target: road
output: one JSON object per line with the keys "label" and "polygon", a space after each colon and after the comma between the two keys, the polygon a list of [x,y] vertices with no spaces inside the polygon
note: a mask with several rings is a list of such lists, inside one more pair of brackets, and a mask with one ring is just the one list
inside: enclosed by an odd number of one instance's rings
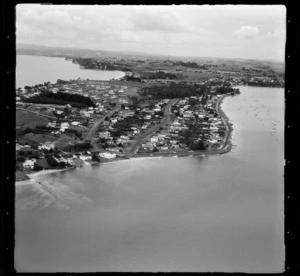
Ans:
{"label": "road", "polygon": [[95,134],[98,129],[100,124],[103,123],[106,117],[110,118],[113,114],[119,110],[119,108],[116,108],[112,110],[105,116],[104,116],[100,119],[94,122],[93,126],[89,129],[84,138],[84,140],[88,140],[91,141],[91,145],[93,146],[93,150],[99,150],[99,149],[96,143]]}
{"label": "road", "polygon": [[226,94],[219,98],[216,104],[216,110],[217,112],[220,116],[226,128],[225,137],[224,141],[221,147],[217,149],[213,150],[204,150],[190,151],[174,153],[164,153],[154,152],[150,154],[145,153],[143,154],[134,153],[131,157],[137,157],[156,156],[187,156],[191,155],[195,156],[200,155],[215,155],[222,154],[226,153],[230,151],[232,146],[230,139],[232,131],[233,130],[228,118],[225,114],[220,107],[221,104],[223,100],[226,96],[230,96],[230,94]]}
{"label": "road", "polygon": [[160,123],[155,125],[145,132],[136,137],[136,138],[130,148],[125,151],[126,156],[127,155],[131,155],[135,154],[136,151],[143,142],[144,140],[148,138],[160,128],[171,122],[172,113],[171,111],[171,107],[179,100],[177,99],[173,99],[168,102],[164,109],[164,114],[160,122]]}
{"label": "road", "polygon": [[84,138],[86,140],[92,140],[96,132],[97,131],[100,124],[103,123],[106,117],[110,118],[114,113],[118,111],[118,108],[114,108],[116,109],[111,110],[108,114],[104,116],[100,119],[94,122],[93,126],[89,129]]}

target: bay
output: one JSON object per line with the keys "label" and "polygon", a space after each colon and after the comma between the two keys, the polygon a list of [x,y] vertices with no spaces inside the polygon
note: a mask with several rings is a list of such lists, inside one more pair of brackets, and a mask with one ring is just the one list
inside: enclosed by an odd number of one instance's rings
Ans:
{"label": "bay", "polygon": [[129,271],[234,272],[267,273],[284,271],[285,248],[284,241],[284,89],[277,88],[240,87],[241,94],[234,97],[226,97],[221,106],[234,126],[233,147],[229,153],[217,156],[202,157],[189,157],[147,158],[88,166],[76,170],[66,171],[40,177],[40,184],[16,186],[16,238],[15,263],[17,271],[28,272],[60,272]]}
{"label": "bay", "polygon": [[50,81],[52,83],[56,83],[57,79],[68,80],[82,78],[80,79],[100,80],[104,80],[117,79],[123,77],[124,73],[120,71],[110,71],[98,70],[80,69],[79,64],[73,64],[71,60],[67,60],[67,62],[64,58],[54,57],[36,56],[22,55],[16,55],[16,88],[23,88],[27,85],[30,86]]}

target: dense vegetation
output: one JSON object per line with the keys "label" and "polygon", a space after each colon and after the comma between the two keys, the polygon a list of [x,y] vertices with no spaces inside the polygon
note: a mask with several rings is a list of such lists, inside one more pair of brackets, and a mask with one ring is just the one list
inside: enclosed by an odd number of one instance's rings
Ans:
{"label": "dense vegetation", "polygon": [[23,98],[21,99],[25,102],[33,103],[46,104],[51,104],[64,105],[69,104],[73,107],[81,108],[90,107],[90,106],[95,107],[95,105],[91,98],[87,97],[77,94],[63,93],[61,92],[55,93],[48,91],[44,91],[39,95],[38,95],[28,98]]}
{"label": "dense vegetation", "polygon": [[131,116],[124,118],[125,119],[119,121],[114,124],[115,131],[112,131],[111,134],[114,137],[118,137],[122,135],[126,135],[128,131],[129,133],[131,130],[132,132],[131,127],[137,126],[141,126],[144,122],[144,120],[139,118],[138,116]]}
{"label": "dense vegetation", "polygon": [[250,81],[249,79],[244,79],[243,81],[242,79],[243,85],[255,86],[266,87],[284,87],[284,82],[280,82],[279,80],[270,80],[266,81],[259,79],[255,79]]}
{"label": "dense vegetation", "polygon": [[185,67],[192,68],[196,68],[205,70],[209,69],[205,66],[207,65],[199,65],[195,62],[186,62],[181,61],[177,62],[173,62],[174,65],[179,65]]}
{"label": "dense vegetation", "polygon": [[89,149],[93,147],[92,146],[90,142],[88,141],[84,141],[86,142],[76,143],[76,144],[71,146],[71,149],[77,152],[80,151],[84,151]]}
{"label": "dense vegetation", "polygon": [[224,94],[234,92],[236,92],[240,89],[235,89],[230,86],[220,86],[222,87],[218,87],[216,90],[217,93],[220,94]]}
{"label": "dense vegetation", "polygon": [[105,62],[101,61],[91,58],[74,58],[73,61],[73,63],[77,63],[78,64],[82,67],[87,69],[104,70],[114,70],[127,71],[131,71],[131,68],[125,66],[119,65],[115,65],[108,62]]}
{"label": "dense vegetation", "polygon": [[152,73],[147,77],[145,78],[150,79],[177,79],[177,75],[175,74],[170,73],[166,73],[162,71],[157,71],[159,72]]}
{"label": "dense vegetation", "polygon": [[126,76],[123,78],[127,81],[130,81],[141,82],[141,78],[132,76]]}
{"label": "dense vegetation", "polygon": [[200,134],[201,136],[201,130],[198,126],[191,124],[190,126],[189,124],[189,129],[184,131],[180,132],[181,138],[180,136],[180,141],[186,144],[190,150],[205,150],[207,147],[203,140],[203,139],[198,140],[199,136]]}
{"label": "dense vegetation", "polygon": [[163,99],[167,98],[169,99],[187,97],[198,95],[202,95],[204,93],[204,89],[201,88],[194,85],[190,85],[182,83],[171,83],[167,86],[159,86],[145,87],[142,92],[145,96],[150,95],[154,98],[157,99]]}

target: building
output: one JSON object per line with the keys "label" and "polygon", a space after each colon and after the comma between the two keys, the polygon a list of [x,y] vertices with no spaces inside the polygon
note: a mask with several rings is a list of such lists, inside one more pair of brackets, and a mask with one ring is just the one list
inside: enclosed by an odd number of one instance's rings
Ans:
{"label": "building", "polygon": [[25,160],[24,164],[23,162],[23,167],[28,169],[28,168],[32,169],[34,168],[34,164],[36,161],[36,159],[34,158],[30,159]]}

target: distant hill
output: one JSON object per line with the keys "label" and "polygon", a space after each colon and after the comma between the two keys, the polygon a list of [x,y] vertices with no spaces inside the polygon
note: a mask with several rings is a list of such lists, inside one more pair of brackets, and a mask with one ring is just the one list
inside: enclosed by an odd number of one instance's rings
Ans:
{"label": "distant hill", "polygon": [[284,63],[282,62],[270,60],[259,60],[236,58],[228,58],[206,57],[186,57],[172,56],[160,54],[153,54],[136,52],[122,51],[92,50],[94,49],[83,49],[68,47],[53,47],[29,44],[18,43],[16,46],[17,54],[34,55],[48,56],[59,57],[83,57],[98,58],[102,57],[113,58],[126,58],[145,59],[168,60],[178,60],[211,64],[215,64],[218,65],[223,64],[227,66],[236,65],[250,66],[260,64],[263,66],[270,66],[278,72],[285,72]]}
{"label": "distant hill", "polygon": [[137,52],[119,51],[96,50],[90,49],[83,49],[68,47],[53,47],[30,44],[16,43],[17,54],[28,54],[37,55],[42,53],[47,55],[72,56],[87,56],[91,57],[108,56],[131,57],[160,57],[162,58],[167,56],[156,54],[150,54]]}

